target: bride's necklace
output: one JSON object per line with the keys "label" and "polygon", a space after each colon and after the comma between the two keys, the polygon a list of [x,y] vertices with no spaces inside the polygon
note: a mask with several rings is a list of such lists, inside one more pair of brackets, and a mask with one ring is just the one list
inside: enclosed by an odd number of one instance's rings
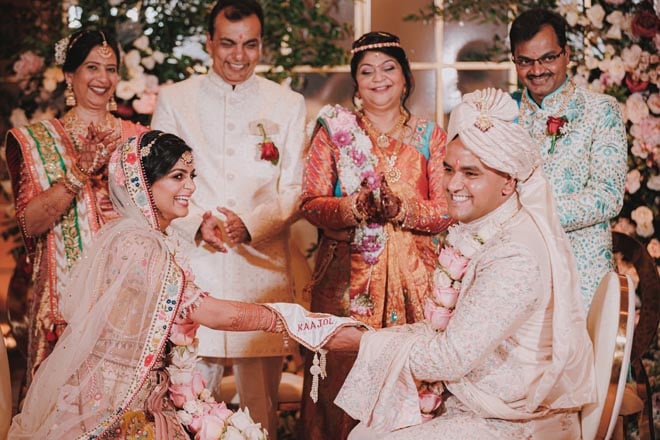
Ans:
{"label": "bride's necklace", "polygon": [[401,130],[405,122],[406,116],[404,112],[400,112],[400,116],[397,122],[389,131],[385,132],[380,132],[376,129],[372,123],[364,113],[360,113],[360,116],[363,122],[365,128],[369,136],[373,139],[375,139],[376,144],[380,147],[383,148],[387,147],[390,143],[390,138],[394,136],[399,130]]}

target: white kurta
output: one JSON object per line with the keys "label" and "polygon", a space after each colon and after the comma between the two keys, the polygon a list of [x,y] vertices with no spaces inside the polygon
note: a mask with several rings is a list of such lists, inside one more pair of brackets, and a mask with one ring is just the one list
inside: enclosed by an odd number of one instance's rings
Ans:
{"label": "white kurta", "polygon": [[[152,122],[152,127],[179,135],[192,147],[198,176],[195,180],[197,186],[189,216],[174,222],[173,226],[185,236],[190,245],[187,250],[198,285],[215,297],[252,302],[293,302],[294,292],[289,245],[289,226],[297,217],[302,175],[302,151],[304,138],[305,104],[301,95],[264,78],[255,75],[233,88],[211,70],[207,75],[194,77],[161,89],[156,110]],[[198,332],[200,356],[213,357],[264,357],[286,355],[281,335],[260,332],[230,333],[201,328]],[[252,240],[247,244],[229,247],[227,254],[214,251],[202,242],[198,247],[192,240],[201,222],[201,215],[206,209],[221,217],[214,208],[223,206],[237,213],[246,225]],[[277,166],[260,158],[260,143],[264,140],[256,126],[259,122],[263,123],[269,137],[279,150],[280,158]]]}

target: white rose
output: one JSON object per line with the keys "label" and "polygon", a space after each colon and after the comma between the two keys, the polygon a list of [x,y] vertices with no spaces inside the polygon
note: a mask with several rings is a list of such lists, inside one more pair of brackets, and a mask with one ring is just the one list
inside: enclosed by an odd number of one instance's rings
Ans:
{"label": "white rose", "polygon": [[573,27],[577,24],[579,16],[577,12],[571,11],[572,12],[568,12],[565,16],[565,18],[568,23],[570,27]]}
{"label": "white rose", "polygon": [[49,107],[44,110],[38,109],[34,112],[30,121],[32,123],[41,121],[46,120],[54,119],[58,111],[54,107]]}
{"label": "white rose", "polygon": [[447,275],[445,271],[440,269],[435,269],[433,276],[434,286],[444,288],[450,287],[452,283],[451,278]]}
{"label": "white rose", "polygon": [[603,27],[603,20],[605,16],[605,11],[600,4],[597,4],[586,10],[586,15],[589,19],[593,26],[599,29]]}
{"label": "white rose", "polygon": [[260,424],[256,423],[249,426],[243,431],[243,434],[247,440],[265,440],[266,438]]}
{"label": "white rose", "polygon": [[651,237],[654,233],[654,228],[652,222],[647,222],[645,223],[637,224],[636,231],[637,235],[641,236],[642,237]]}
{"label": "white rose", "polygon": [[154,51],[151,55],[156,62],[156,63],[161,64],[163,63],[166,57],[164,53],[160,51]]}
{"label": "white rose", "polygon": [[10,120],[12,127],[21,127],[29,124],[29,122],[26,115],[24,110],[21,108],[14,108],[11,113]]}
{"label": "white rose", "polygon": [[228,426],[224,434],[222,435],[221,440],[245,440],[245,439],[242,433],[236,428],[232,426]]}
{"label": "white rose", "polygon": [[587,69],[592,70],[598,67],[599,65],[599,60],[592,54],[588,53],[586,54],[585,55],[585,65]]}
{"label": "white rose", "polygon": [[184,403],[183,408],[186,411],[193,415],[202,415],[204,412],[204,406],[202,402],[196,399],[194,400],[189,400]]}
{"label": "white rose", "polygon": [[638,169],[634,169],[627,173],[625,181],[625,189],[629,194],[633,194],[638,191],[641,185],[640,182],[641,178],[641,174]]}
{"label": "white rose", "polygon": [[129,70],[132,69],[136,69],[139,67],[140,63],[141,57],[140,53],[136,50],[131,50],[125,55],[124,59],[124,63]]}
{"label": "white rose", "polygon": [[133,42],[133,46],[140,50],[145,51],[149,48],[149,41],[148,36],[147,36],[143,34]]}
{"label": "white rose", "polygon": [[627,119],[631,121],[632,123],[637,124],[649,115],[649,109],[641,93],[634,93],[628,97],[626,101],[626,113]]}
{"label": "white rose", "polygon": [[191,414],[184,410],[178,410],[176,414],[178,418],[182,425],[186,426],[190,425],[193,421],[193,417]]}
{"label": "white rose", "polygon": [[141,96],[144,91],[145,91],[146,87],[146,79],[144,75],[140,75],[134,77],[130,79],[131,86],[134,91],[136,95]]}
{"label": "white rose", "polygon": [[189,369],[181,369],[174,366],[168,366],[167,369],[170,374],[170,380],[173,385],[181,385],[191,383],[193,379],[193,371],[195,370]]}
{"label": "white rose", "polygon": [[617,84],[621,84],[621,83],[624,78],[626,73],[626,69],[624,64],[620,57],[616,56],[610,60],[610,62],[607,70],[613,82]]}
{"label": "white rose", "polygon": [[135,91],[133,88],[131,83],[127,81],[122,80],[118,82],[116,89],[116,93],[117,97],[123,100],[129,100],[135,96]]}
{"label": "white rose", "polygon": [[49,78],[45,77],[42,83],[43,89],[48,92],[51,93],[57,88],[58,84],[59,83],[51,78]]}
{"label": "white rose", "polygon": [[254,423],[250,416],[248,407],[244,409],[238,409],[229,419],[229,423],[241,431],[242,431],[249,426]]}
{"label": "white rose", "polygon": [[647,207],[647,206],[641,205],[631,212],[631,219],[637,223],[638,225],[642,223],[651,223],[653,220],[653,214],[650,208]]}
{"label": "white rose", "polygon": [[146,69],[151,70],[155,67],[156,63],[155,59],[151,56],[147,56],[147,57],[142,58],[141,63]]}

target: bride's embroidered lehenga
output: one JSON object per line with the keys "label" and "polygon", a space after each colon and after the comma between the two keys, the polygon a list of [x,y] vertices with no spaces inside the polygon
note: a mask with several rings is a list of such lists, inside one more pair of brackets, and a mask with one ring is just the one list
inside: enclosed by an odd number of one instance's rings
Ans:
{"label": "bride's embroidered lehenga", "polygon": [[110,196],[121,217],[105,226],[97,235],[93,244],[86,249],[63,291],[60,306],[68,325],[52,353],[37,372],[29,389],[22,412],[14,418],[10,433],[12,439],[121,438],[129,438],[132,431],[137,430],[147,438],[190,438],[177,420],[174,407],[167,393],[169,380],[165,367],[168,339],[174,322],[180,322],[206,295],[191,282],[180,264],[171,239],[157,229],[154,210],[137,151],[139,138],[132,138],[113,158],[110,165]]}

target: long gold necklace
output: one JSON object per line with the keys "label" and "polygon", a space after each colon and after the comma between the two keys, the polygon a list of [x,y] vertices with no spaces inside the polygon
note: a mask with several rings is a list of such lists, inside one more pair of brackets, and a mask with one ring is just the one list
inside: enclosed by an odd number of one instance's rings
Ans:
{"label": "long gold necklace", "polygon": [[390,143],[390,138],[394,136],[399,130],[401,130],[405,122],[406,116],[404,112],[400,112],[400,116],[397,122],[389,131],[385,132],[379,132],[374,126],[367,116],[361,112],[360,116],[363,122],[365,128],[370,137],[375,140],[376,144],[380,147],[383,148],[387,147]]}
{"label": "long gold necklace", "polygon": [[396,144],[393,151],[391,155],[386,155],[383,150],[377,149],[375,150],[377,155],[381,158],[385,159],[386,165],[386,169],[384,175],[389,185],[398,182],[402,175],[401,171],[396,167],[396,163],[398,159],[398,155],[401,149],[403,144],[401,140],[397,139]]}

